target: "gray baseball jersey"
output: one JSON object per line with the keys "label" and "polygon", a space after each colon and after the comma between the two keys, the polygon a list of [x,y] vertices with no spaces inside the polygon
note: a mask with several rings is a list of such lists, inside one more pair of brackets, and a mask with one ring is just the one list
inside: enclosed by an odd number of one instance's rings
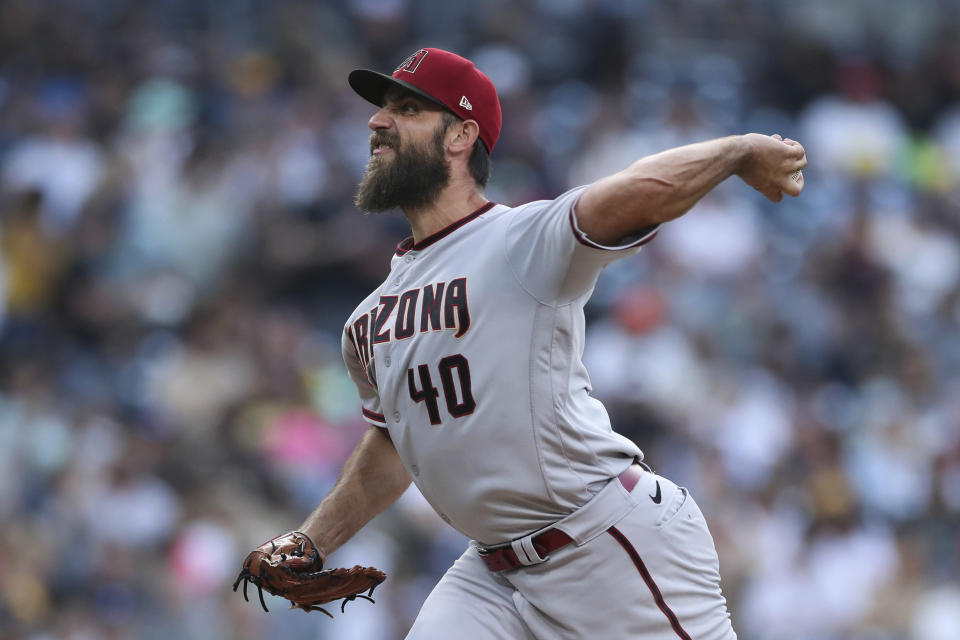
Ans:
{"label": "gray baseball jersey", "polygon": [[583,308],[603,267],[614,260],[634,253],[656,233],[655,229],[618,248],[603,247],[589,240],[577,227],[574,208],[584,186],[549,201],[538,201],[513,208],[491,203],[416,244],[410,238],[398,247],[385,282],[359,305],[345,325],[342,355],[358,388],[366,421],[386,429],[415,484],[442,518],[467,536],[488,544],[502,543],[547,526],[577,509],[642,453],[634,443],[613,431],[603,405],[590,396],[590,380],[581,361],[585,331]]}

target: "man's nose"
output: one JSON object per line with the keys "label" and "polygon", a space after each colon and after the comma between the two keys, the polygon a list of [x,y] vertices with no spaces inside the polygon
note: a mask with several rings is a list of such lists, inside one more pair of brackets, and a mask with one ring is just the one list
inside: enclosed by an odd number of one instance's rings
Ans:
{"label": "man's nose", "polygon": [[368,127],[374,131],[391,128],[392,122],[388,116],[386,108],[381,108],[371,116],[368,122]]}

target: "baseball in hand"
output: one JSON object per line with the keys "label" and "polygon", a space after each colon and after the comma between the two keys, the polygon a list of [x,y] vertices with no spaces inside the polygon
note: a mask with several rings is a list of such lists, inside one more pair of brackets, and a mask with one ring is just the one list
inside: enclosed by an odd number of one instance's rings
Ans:
{"label": "baseball in hand", "polygon": [[792,179],[797,183],[802,186],[804,183],[804,178],[801,170],[798,170],[791,174],[790,177]]}

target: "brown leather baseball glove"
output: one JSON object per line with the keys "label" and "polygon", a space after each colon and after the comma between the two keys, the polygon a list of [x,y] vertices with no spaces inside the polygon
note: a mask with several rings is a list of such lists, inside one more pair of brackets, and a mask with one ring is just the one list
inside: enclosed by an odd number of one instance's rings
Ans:
{"label": "brown leather baseball glove", "polygon": [[265,543],[250,553],[244,561],[242,569],[233,586],[235,592],[243,581],[243,597],[247,600],[247,583],[252,582],[257,586],[261,605],[268,611],[262,595],[263,590],[289,600],[293,608],[299,608],[308,611],[319,610],[333,618],[330,613],[318,605],[342,599],[341,612],[349,601],[362,597],[373,602],[372,595],[374,588],[386,580],[386,575],[376,568],[356,566],[349,568],[323,569],[324,557],[308,536],[301,532],[293,531],[281,535]]}

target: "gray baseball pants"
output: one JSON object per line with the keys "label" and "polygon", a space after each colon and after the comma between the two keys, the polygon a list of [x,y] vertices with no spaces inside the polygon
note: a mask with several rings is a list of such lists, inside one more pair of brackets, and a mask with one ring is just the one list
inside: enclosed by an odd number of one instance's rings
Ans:
{"label": "gray baseball pants", "polygon": [[[489,570],[481,559],[474,542],[450,568],[426,600],[406,640],[580,640],[588,638],[602,640],[639,639],[736,640],[720,585],[718,556],[702,512],[688,491],[663,477],[646,471],[629,494],[615,479],[602,492],[610,503],[627,500],[616,512],[614,524],[595,508],[588,518],[598,521],[593,526],[583,518],[570,524],[575,542],[556,551],[543,563],[495,573]],[[659,504],[654,502],[658,485],[662,496]]]}

